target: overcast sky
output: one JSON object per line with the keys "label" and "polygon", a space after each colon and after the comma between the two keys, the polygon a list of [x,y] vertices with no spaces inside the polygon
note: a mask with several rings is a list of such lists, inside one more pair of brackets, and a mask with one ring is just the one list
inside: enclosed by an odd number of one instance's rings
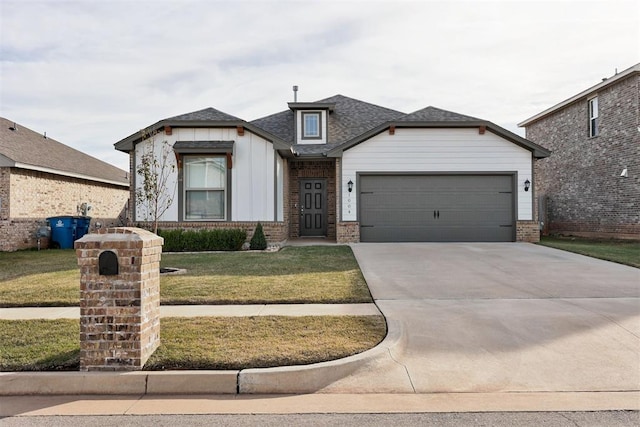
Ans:
{"label": "overcast sky", "polygon": [[293,100],[292,85],[299,85],[298,101],[313,101],[340,94],[409,113],[430,105],[488,120],[524,136],[517,123],[563,100],[640,61],[640,1],[609,0],[603,1],[218,1],[62,1],[0,0],[0,115],[121,168],[128,169],[128,156],[113,149],[114,143],[162,119],[210,106],[248,121],[287,109],[286,103]]}

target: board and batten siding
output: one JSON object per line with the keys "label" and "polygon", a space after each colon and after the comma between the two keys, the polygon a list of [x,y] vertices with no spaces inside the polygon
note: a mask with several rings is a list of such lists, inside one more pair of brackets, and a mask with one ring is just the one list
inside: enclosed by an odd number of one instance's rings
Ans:
{"label": "board and batten siding", "polygon": [[[178,141],[234,141],[231,175],[231,217],[225,221],[274,221],[274,216],[281,216],[282,206],[278,206],[278,212],[276,212],[276,199],[275,192],[278,187],[276,174],[277,156],[272,143],[246,130],[243,136],[239,136],[235,127],[233,128],[174,128],[171,135],[160,134],[156,136],[156,152],[158,156],[162,141],[167,141],[171,146]],[[185,196],[179,194],[177,185],[178,173],[177,167],[175,173],[170,177],[167,189],[176,188],[174,202],[162,217],[160,221],[178,221],[179,215],[178,211],[179,207],[178,199]],[[138,165],[145,147],[150,142],[145,141],[136,145],[136,165]],[[136,220],[143,220],[144,212],[140,206],[136,206]],[[175,157],[172,152],[168,160],[171,164],[176,165]],[[139,174],[136,178],[137,187],[141,186],[141,179]]]}
{"label": "board and batten siding", "polygon": [[[356,178],[358,173],[418,173],[517,172],[517,220],[532,220],[532,191],[524,192],[524,180],[532,180],[532,156],[531,152],[488,131],[481,135],[477,128],[461,129],[442,129],[438,128],[410,129],[395,129],[395,134],[391,135],[386,131],[345,151],[342,158],[342,221],[358,221],[357,213],[358,191]],[[353,195],[349,197],[347,185],[350,179],[354,184]],[[348,197],[350,206],[346,202]]]}

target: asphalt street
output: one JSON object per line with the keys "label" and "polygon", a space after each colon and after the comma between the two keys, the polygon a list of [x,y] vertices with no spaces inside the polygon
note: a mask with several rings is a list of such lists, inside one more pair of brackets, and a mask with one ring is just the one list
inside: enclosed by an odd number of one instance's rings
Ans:
{"label": "asphalt street", "polygon": [[433,426],[445,427],[474,426],[517,427],[521,426],[588,427],[619,427],[636,426],[640,424],[640,412],[626,411],[610,411],[606,412],[544,412],[448,413],[364,414],[303,414],[269,415],[260,414],[252,415],[159,415],[137,416],[130,415],[120,416],[58,416],[36,417],[16,417],[0,419],[0,425],[4,427],[34,427],[38,426],[81,427],[121,426],[125,427],[150,426],[159,427],[190,426],[256,426],[275,427],[298,426],[323,426],[330,427],[353,426],[382,427],[392,426],[396,427]]}

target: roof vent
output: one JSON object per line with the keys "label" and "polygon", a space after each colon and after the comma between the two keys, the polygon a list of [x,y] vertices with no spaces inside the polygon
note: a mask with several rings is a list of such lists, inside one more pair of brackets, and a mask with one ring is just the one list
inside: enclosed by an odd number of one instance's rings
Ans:
{"label": "roof vent", "polygon": [[46,130],[43,135],[43,138],[46,139],[47,139]]}
{"label": "roof vent", "polygon": [[17,125],[14,121],[13,126],[12,126],[8,128],[12,131],[16,131],[18,130]]}
{"label": "roof vent", "polygon": [[297,97],[298,87],[299,86],[295,85],[293,87],[294,98],[294,102],[297,102]]}

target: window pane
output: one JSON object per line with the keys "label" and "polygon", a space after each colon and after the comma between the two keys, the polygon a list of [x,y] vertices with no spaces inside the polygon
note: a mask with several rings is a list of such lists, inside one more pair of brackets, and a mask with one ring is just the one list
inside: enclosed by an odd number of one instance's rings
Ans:
{"label": "window pane", "polygon": [[319,114],[314,113],[312,114],[304,114],[304,137],[316,137],[320,136],[319,127]]}
{"label": "window pane", "polygon": [[224,191],[186,191],[186,204],[185,215],[187,220],[210,219],[224,219]]}
{"label": "window pane", "polygon": [[588,100],[589,114],[589,136],[593,137],[598,135],[598,98],[596,97]]}
{"label": "window pane", "polygon": [[222,157],[190,157],[185,159],[185,182],[186,188],[224,188],[226,180],[226,158]]}

